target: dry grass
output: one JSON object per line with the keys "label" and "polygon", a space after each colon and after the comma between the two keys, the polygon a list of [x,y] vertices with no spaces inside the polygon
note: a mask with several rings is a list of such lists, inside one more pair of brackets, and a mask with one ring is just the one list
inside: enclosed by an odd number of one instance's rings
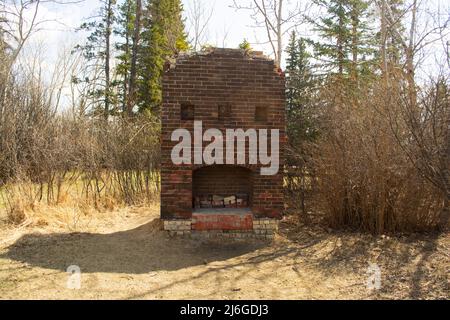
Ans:
{"label": "dry grass", "polygon": [[[49,201],[46,196],[48,192],[43,189],[49,186],[28,182],[19,182],[6,184],[0,191],[0,217],[3,216],[4,222],[17,226],[22,224],[53,225],[58,224],[67,225],[71,230],[75,230],[82,217],[102,216],[101,213],[107,213],[118,210],[128,205],[123,193],[118,190],[123,186],[114,179],[106,178],[112,173],[105,173],[106,177],[101,177],[96,183],[99,191],[88,192],[88,185],[93,184],[92,180],[86,179],[79,175],[73,180],[61,182],[55,197],[58,201]],[[141,192],[135,191],[132,198],[135,205],[147,206],[155,202],[158,196],[158,187],[154,187]]]}

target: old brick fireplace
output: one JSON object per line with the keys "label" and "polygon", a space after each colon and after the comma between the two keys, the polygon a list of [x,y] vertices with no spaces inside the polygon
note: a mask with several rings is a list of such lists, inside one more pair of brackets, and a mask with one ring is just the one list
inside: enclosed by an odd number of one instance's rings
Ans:
{"label": "old brick fireplace", "polygon": [[[200,53],[185,54],[168,64],[163,77],[161,197],[161,214],[165,228],[173,234],[212,234],[226,236],[271,238],[284,209],[282,165],[283,161],[283,147],[285,143],[285,86],[283,73],[276,67],[273,61],[259,52],[247,52],[243,50],[212,48]],[[261,175],[261,164],[249,164],[249,142],[246,143],[246,163],[238,165],[218,164],[194,164],[193,155],[191,163],[174,164],[171,157],[172,150],[180,141],[172,141],[172,133],[177,129],[186,129],[194,136],[194,122],[202,121],[202,134],[212,127],[224,132],[228,129],[278,129],[280,137],[280,171],[274,175]],[[192,138],[192,154],[196,147]],[[202,142],[202,149],[207,146],[209,142]]]}

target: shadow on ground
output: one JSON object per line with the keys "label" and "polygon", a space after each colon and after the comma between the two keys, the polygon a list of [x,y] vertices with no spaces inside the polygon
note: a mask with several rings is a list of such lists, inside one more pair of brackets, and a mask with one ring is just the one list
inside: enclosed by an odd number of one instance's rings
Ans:
{"label": "shadow on ground", "polygon": [[23,236],[10,246],[6,250],[0,257],[25,263],[31,266],[64,271],[71,265],[78,265],[83,272],[93,273],[98,272],[136,274],[141,274],[161,270],[172,271],[213,262],[225,260],[247,254],[268,245],[264,242],[200,241],[195,241],[187,239],[171,238],[159,228],[160,223],[158,218],[146,224],[131,230],[107,234],[78,233],[28,234]]}
{"label": "shadow on ground", "polygon": [[[26,234],[10,246],[1,251],[0,258],[23,263],[17,266],[6,263],[2,268],[40,268],[52,270],[56,273],[63,272],[71,265],[78,265],[84,273],[118,273],[120,278],[125,275],[137,275],[160,271],[182,271],[171,273],[168,277],[152,278],[158,284],[150,288],[139,288],[140,282],[126,281],[127,287],[120,287],[121,281],[116,281],[117,290],[131,290],[126,296],[131,299],[150,297],[171,297],[175,290],[182,297],[190,297],[191,291],[201,289],[202,298],[229,296],[239,297],[239,289],[250,298],[313,297],[356,297],[372,299],[408,299],[423,298],[448,299],[448,252],[449,242],[447,236],[435,234],[398,237],[375,237],[370,235],[326,230],[318,227],[310,227],[286,222],[280,223],[280,235],[274,243],[251,241],[236,242],[223,240],[206,241],[172,238],[160,230],[160,221],[156,219],[134,229],[107,234],[79,233]],[[377,263],[381,269],[381,289],[370,293],[366,288],[368,263]],[[19,277],[20,271],[12,276],[8,290],[15,289],[17,276],[23,284],[28,282]],[[38,270],[34,272],[42,278],[42,271]],[[196,266],[205,267],[189,269]]]}
{"label": "shadow on ground", "polygon": [[380,290],[369,297],[393,297],[405,299],[436,298],[448,297],[448,276],[442,266],[448,265],[448,255],[445,245],[445,235],[434,232],[421,234],[412,234],[395,237],[384,236],[380,237],[364,234],[340,231],[334,231],[328,234],[319,228],[305,227],[301,230],[297,227],[288,232],[286,227],[281,229],[286,237],[291,241],[301,244],[304,249],[301,254],[307,261],[315,266],[316,270],[331,277],[340,272],[352,272],[359,275],[365,286],[368,275],[367,271],[369,264],[376,263],[380,268],[382,285]]}

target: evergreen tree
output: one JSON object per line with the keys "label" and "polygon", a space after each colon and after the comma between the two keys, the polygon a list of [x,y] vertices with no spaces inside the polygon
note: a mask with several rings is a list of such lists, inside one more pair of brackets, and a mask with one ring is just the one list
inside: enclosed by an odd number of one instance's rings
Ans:
{"label": "evergreen tree", "polygon": [[116,43],[116,49],[118,53],[117,58],[118,62],[116,68],[116,73],[118,77],[116,84],[118,87],[118,95],[122,108],[123,113],[127,112],[128,94],[130,77],[131,61],[133,42],[133,38],[136,14],[136,0],[126,0],[119,6],[118,10],[117,25],[113,32],[117,35],[120,40]]}
{"label": "evergreen tree", "polygon": [[321,37],[321,42],[313,42],[316,56],[319,60],[322,67],[329,73],[336,73],[340,79],[351,79],[356,82],[361,75],[368,70],[367,65],[371,63],[373,53],[374,53],[371,37],[367,24],[368,12],[368,2],[365,0],[315,0],[315,2],[326,9],[326,14],[317,21],[311,21]]}
{"label": "evergreen tree", "polygon": [[102,113],[106,121],[109,115],[114,112],[115,98],[111,71],[112,49],[111,39],[113,26],[115,19],[114,7],[117,0],[102,0],[99,14],[94,18],[80,26],[80,30],[90,32],[85,44],[76,46],[76,50],[81,50],[85,58],[89,62],[86,66],[88,77],[83,79],[74,78],[74,82],[87,82],[91,84],[91,90],[87,93],[92,100],[92,110],[94,114]]}
{"label": "evergreen tree", "polygon": [[157,115],[162,98],[161,81],[164,64],[169,57],[188,49],[187,37],[184,30],[184,22],[182,16],[182,6],[180,0],[153,0],[148,3],[144,21],[144,30],[142,34],[142,48],[139,63],[140,80],[139,97],[139,106],[141,111],[150,110]]}
{"label": "evergreen tree", "polygon": [[306,40],[302,38],[297,39],[296,33],[292,31],[287,48],[286,69],[286,82],[287,88],[286,92],[287,104],[287,127],[288,143],[286,155],[286,190],[292,194],[294,199],[293,204],[298,207],[301,211],[304,222],[308,219],[306,212],[305,196],[309,187],[308,179],[304,179],[311,173],[309,165],[311,157],[307,147],[307,143],[315,140],[318,134],[317,124],[314,100],[316,95],[316,82],[311,72],[310,55],[307,50]]}
{"label": "evergreen tree", "polygon": [[310,59],[311,57],[307,50],[306,40],[302,38],[297,39],[295,31],[292,31],[286,51],[287,55],[286,62],[286,84],[287,88],[286,92],[287,106],[287,131],[291,146],[296,146],[306,140],[313,140],[317,135],[317,129],[314,124],[312,99],[314,95],[314,90],[316,86],[315,80],[312,73]]}
{"label": "evergreen tree", "polygon": [[141,49],[141,32],[142,0],[125,0],[119,8],[119,12],[115,34],[119,36],[120,41],[116,43],[116,48],[119,53],[117,57],[118,61],[116,72],[119,77],[117,81],[119,96],[122,107],[122,113],[131,116],[133,113],[133,109],[136,102],[137,63],[138,56]]}

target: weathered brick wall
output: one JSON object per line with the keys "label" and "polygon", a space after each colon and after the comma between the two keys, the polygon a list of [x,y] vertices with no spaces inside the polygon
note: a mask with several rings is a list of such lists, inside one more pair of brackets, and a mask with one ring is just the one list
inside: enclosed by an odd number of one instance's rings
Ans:
{"label": "weathered brick wall", "polygon": [[[181,105],[193,106],[195,120],[203,120],[203,131],[213,127],[222,130],[225,136],[225,128],[260,129],[280,129],[280,174],[273,176],[260,176],[260,165],[245,165],[252,173],[253,194],[252,201],[252,210],[256,217],[280,217],[284,206],[282,189],[283,181],[281,170],[283,162],[283,147],[285,143],[285,84],[282,72],[276,68],[273,61],[257,53],[246,53],[242,50],[224,49],[212,49],[211,52],[180,56],[165,73],[163,80],[162,134],[162,161],[161,212],[163,219],[187,219],[192,217],[193,171],[203,166],[189,165],[175,166],[171,160],[171,150],[178,142],[171,142],[171,134],[175,129],[182,128],[190,130],[193,138],[194,119],[186,120],[181,120]],[[213,176],[209,182],[202,176],[202,184],[196,188],[211,187],[220,191]],[[256,113],[260,114],[260,108],[267,108],[267,121],[256,121]],[[236,188],[225,180],[223,188]],[[204,142],[203,148],[209,144]],[[219,173],[225,177],[225,172]]]}

